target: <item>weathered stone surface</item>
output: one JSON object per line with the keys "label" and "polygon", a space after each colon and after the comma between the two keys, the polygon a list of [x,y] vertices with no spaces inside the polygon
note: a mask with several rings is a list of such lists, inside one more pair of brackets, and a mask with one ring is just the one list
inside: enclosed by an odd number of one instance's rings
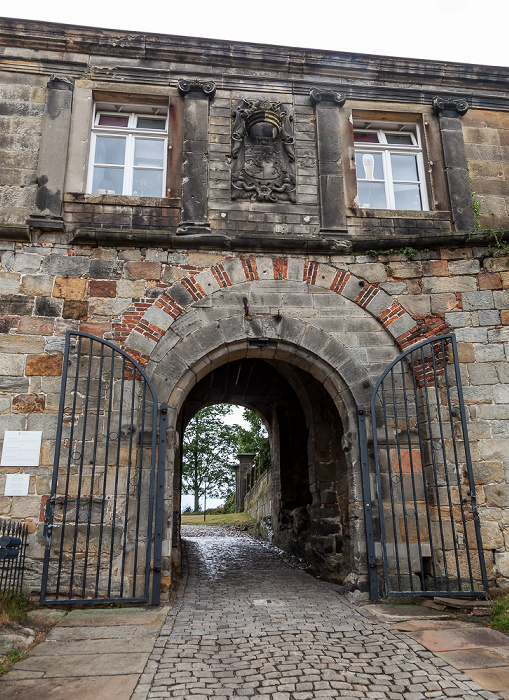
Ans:
{"label": "weathered stone surface", "polygon": [[42,337],[35,336],[3,334],[0,337],[0,353],[30,354],[44,351],[44,341]]}
{"label": "weathered stone surface", "polygon": [[85,293],[86,283],[86,279],[74,278],[56,277],[54,285],[53,294],[54,297],[77,300],[83,299]]}
{"label": "weathered stone surface", "polygon": [[10,315],[17,315],[22,316],[31,314],[34,306],[33,298],[22,296],[24,295],[13,295],[9,294],[0,296],[0,308],[3,314]]}
{"label": "weathered stone surface", "polygon": [[422,275],[422,263],[415,261],[406,261],[404,262],[390,262],[388,265],[388,274],[392,277],[398,279],[405,279],[419,277]]}
{"label": "weathered stone surface", "polygon": [[131,299],[143,297],[145,292],[145,280],[130,281],[132,280],[118,280],[117,285],[117,296]]}
{"label": "weathered stone surface", "polygon": [[[11,377],[22,377],[24,372],[25,364],[25,357],[21,355],[8,354],[0,353],[0,375],[7,375]],[[10,382],[4,380],[3,384],[4,388],[3,390],[10,390],[6,388]],[[0,388],[2,385],[0,382]]]}
{"label": "weathered stone surface", "polygon": [[159,280],[161,276],[162,268],[161,264],[157,262],[129,262],[125,264],[125,277],[129,280]]}
{"label": "weathered stone surface", "polygon": [[20,318],[19,316],[4,316],[0,318],[0,333],[8,333],[13,328],[17,328],[19,324]]}
{"label": "weathered stone surface", "polygon": [[20,276],[17,274],[6,272],[0,272],[0,295],[15,295],[19,294],[20,288]]}
{"label": "weathered stone surface", "polygon": [[435,294],[445,292],[475,292],[477,285],[476,280],[466,276],[457,276],[453,277],[442,277],[438,278],[428,277],[422,279],[422,289],[423,293],[430,293]]}
{"label": "weathered stone surface", "polygon": [[62,317],[66,319],[87,320],[88,316],[88,301],[83,301],[72,299],[65,299],[63,306]]}
{"label": "weathered stone surface", "polygon": [[25,294],[41,296],[51,296],[54,283],[53,278],[46,275],[25,275],[23,276],[20,289]]}
{"label": "weathered stone surface", "polygon": [[[0,391],[7,392],[27,392],[29,384],[29,380],[24,377],[22,377],[20,372],[20,375],[16,376],[0,376]],[[0,369],[2,366],[2,359],[0,356]],[[21,370],[24,366],[23,362],[21,364]],[[0,370],[0,375],[4,373]]]}
{"label": "weathered stone surface", "polygon": [[67,256],[54,253],[50,253],[44,257],[42,265],[43,272],[52,275],[56,275],[64,277],[79,277],[89,272],[91,262],[89,257],[81,256]]}
{"label": "weathered stone surface", "polygon": [[62,370],[62,357],[59,353],[58,355],[30,355],[27,359],[25,372],[27,376],[39,375],[44,376],[57,376],[61,374]]}
{"label": "weathered stone surface", "polygon": [[64,300],[60,299],[41,296],[43,297],[35,297],[35,304],[34,313],[40,316],[57,317],[61,316],[63,301]]}
{"label": "weathered stone surface", "polygon": [[35,335],[50,335],[53,333],[55,326],[55,319],[35,316],[27,316],[20,319],[17,333]]}
{"label": "weathered stone surface", "polygon": [[105,297],[114,298],[116,295],[116,288],[117,284],[115,281],[105,280],[97,280],[91,279],[89,282],[88,292],[89,296],[94,297]]}
{"label": "weathered stone surface", "polygon": [[91,316],[104,316],[115,317],[127,309],[130,305],[130,300],[122,298],[113,298],[115,299],[96,297],[92,297],[89,302],[89,312]]}
{"label": "weathered stone surface", "polygon": [[14,412],[26,413],[43,412],[45,409],[45,398],[43,395],[31,394],[19,394],[21,395],[14,396],[12,402],[12,408]]}
{"label": "weathered stone surface", "polygon": [[[124,265],[123,260],[115,260],[93,259],[90,262],[90,267],[89,272],[90,278],[99,279],[109,279],[121,277]],[[138,251],[132,251],[134,252],[139,255]]]}
{"label": "weathered stone surface", "polygon": [[38,271],[41,264],[42,256],[38,255],[23,253],[19,253],[15,255],[11,265],[11,269],[16,272],[27,273]]}

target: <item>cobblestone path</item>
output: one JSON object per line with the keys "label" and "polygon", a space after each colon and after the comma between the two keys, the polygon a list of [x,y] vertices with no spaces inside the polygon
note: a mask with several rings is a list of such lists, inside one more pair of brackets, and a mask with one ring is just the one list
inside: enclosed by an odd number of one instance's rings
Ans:
{"label": "cobblestone path", "polygon": [[318,698],[368,698],[416,700],[427,698],[501,699],[497,694],[486,691],[404,634],[373,618],[368,611],[349,603],[332,588],[289,564],[272,548],[247,537],[225,537],[219,532],[214,536],[187,537],[184,542],[187,565],[176,602],[169,614],[146,670],[133,696],[133,700],[180,697],[201,700],[212,698],[255,697],[259,700],[304,700]]}

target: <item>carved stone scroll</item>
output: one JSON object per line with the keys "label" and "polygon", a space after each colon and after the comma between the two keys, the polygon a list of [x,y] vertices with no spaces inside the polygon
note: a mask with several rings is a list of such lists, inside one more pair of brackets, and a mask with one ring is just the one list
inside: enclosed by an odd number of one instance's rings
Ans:
{"label": "carved stone scroll", "polygon": [[310,91],[310,99],[314,106],[319,102],[324,101],[328,101],[335,102],[339,106],[343,106],[346,100],[346,96],[344,94],[336,92],[332,90],[324,90],[317,88],[312,88]]}
{"label": "carved stone scroll", "polygon": [[185,79],[179,79],[177,85],[179,92],[182,96],[186,96],[189,92],[194,91],[203,92],[210,100],[215,95],[216,89],[216,84],[212,81],[206,81],[194,80],[190,81]]}
{"label": "carved stone scroll", "polygon": [[232,199],[250,199],[254,201],[275,202],[279,200],[296,202],[295,155],[295,148],[293,118],[290,107],[284,106],[278,102],[270,102],[263,100],[251,100],[243,99],[236,107],[232,114],[233,123],[232,136]]}
{"label": "carved stone scroll", "polygon": [[467,100],[463,98],[445,97],[434,96],[432,103],[434,114],[440,114],[444,112],[453,113],[446,116],[463,116],[468,111],[469,107]]}

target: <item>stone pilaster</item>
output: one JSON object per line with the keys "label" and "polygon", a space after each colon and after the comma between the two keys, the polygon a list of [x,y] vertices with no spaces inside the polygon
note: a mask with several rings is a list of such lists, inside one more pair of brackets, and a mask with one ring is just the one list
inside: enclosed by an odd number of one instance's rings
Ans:
{"label": "stone pilaster", "polygon": [[443,150],[445,170],[448,185],[452,216],[455,229],[461,231],[466,231],[476,228],[476,223],[472,195],[461,122],[461,118],[468,110],[468,104],[465,99],[450,97],[443,98],[438,96],[433,99],[433,109],[438,118]]}
{"label": "stone pilaster", "polygon": [[321,216],[321,230],[326,231],[346,230],[346,218],[344,188],[344,180],[342,162],[342,150],[340,120],[340,109],[346,101],[346,96],[333,91],[313,88],[310,92],[310,99],[315,108],[318,151],[319,189]]}
{"label": "stone pilaster", "polygon": [[182,179],[182,220],[177,233],[183,234],[200,233],[210,230],[208,219],[208,134],[209,100],[213,98],[216,88],[214,82],[190,81],[179,79],[178,84],[179,92],[184,99],[184,133]]}
{"label": "stone pilaster", "polygon": [[42,125],[41,145],[39,156],[37,174],[37,181],[38,187],[35,198],[35,209],[33,214],[27,221],[28,225],[48,229],[63,229],[62,216],[62,207],[68,151],[71,111],[74,83],[72,79],[64,76],[54,76],[47,82],[46,102]]}

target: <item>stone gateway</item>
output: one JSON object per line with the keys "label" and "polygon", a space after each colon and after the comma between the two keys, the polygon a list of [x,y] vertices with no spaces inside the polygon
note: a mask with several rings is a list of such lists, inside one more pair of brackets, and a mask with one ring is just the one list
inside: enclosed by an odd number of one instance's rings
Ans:
{"label": "stone gateway", "polygon": [[[156,583],[164,599],[180,577],[181,433],[199,408],[229,401],[256,410],[269,430],[272,468],[258,487],[265,501],[253,505],[278,546],[310,563],[324,577],[347,586],[359,596],[435,590],[483,595],[485,588],[509,586],[509,364],[509,262],[505,238],[509,229],[509,69],[216,41],[0,19],[0,313],[0,440],[6,431],[42,431],[39,466],[0,466],[0,515],[29,526],[25,581],[32,590],[41,590],[44,555],[46,599],[146,598]],[[4,495],[7,475],[29,474],[28,495]],[[377,380],[405,352],[389,379],[378,391]],[[363,407],[367,433],[363,441],[359,407]]]}

